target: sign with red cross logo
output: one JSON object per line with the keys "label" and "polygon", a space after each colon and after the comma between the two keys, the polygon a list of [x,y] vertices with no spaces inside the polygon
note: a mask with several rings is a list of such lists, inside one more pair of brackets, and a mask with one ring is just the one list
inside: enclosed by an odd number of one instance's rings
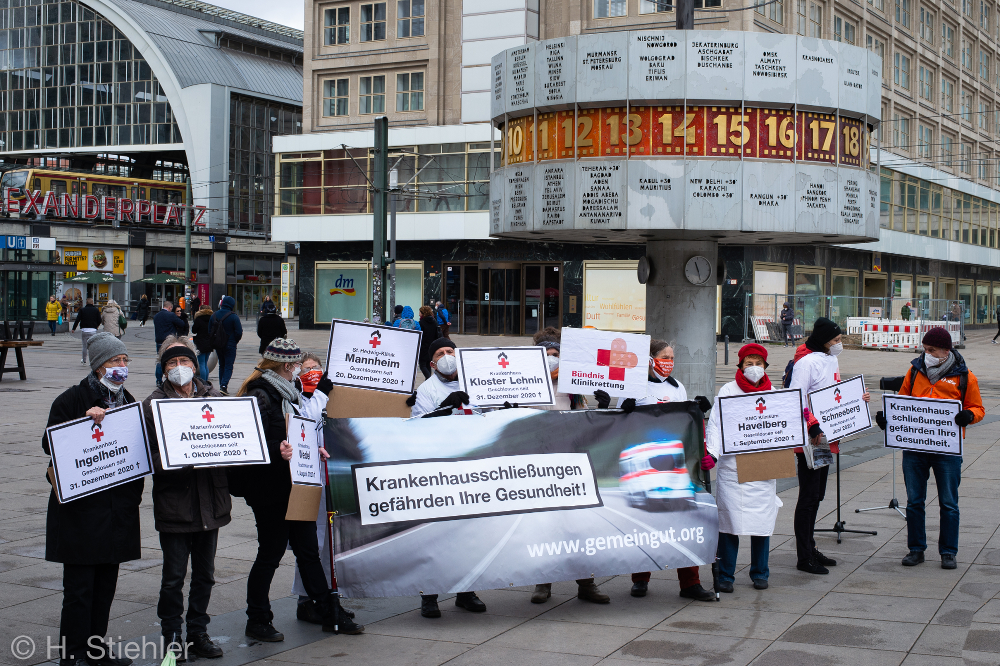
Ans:
{"label": "sign with red cross logo", "polygon": [[802,446],[805,441],[805,421],[803,415],[802,391],[796,389],[743,393],[734,382],[720,390],[718,405],[719,434],[722,441],[722,453],[726,455],[778,450]]}
{"label": "sign with red cross logo", "polygon": [[459,388],[470,396],[469,404],[463,410],[473,407],[499,407],[505,404],[524,406],[554,405],[554,393],[551,376],[546,360],[546,349],[541,347],[494,347],[490,348],[456,348]]}
{"label": "sign with red cross logo", "polygon": [[837,382],[824,388],[809,393],[808,398],[812,415],[818,420],[823,431],[829,441],[834,442],[848,436],[867,430],[873,426],[868,405],[864,400],[867,390],[864,384],[864,377],[860,375],[845,381]]}
{"label": "sign with red cross logo", "polygon": [[591,395],[597,390],[606,391],[611,397],[625,398],[644,398],[647,390],[647,364],[645,360],[649,354],[650,337],[646,335],[588,329],[563,328],[560,341],[559,388],[560,393]]}

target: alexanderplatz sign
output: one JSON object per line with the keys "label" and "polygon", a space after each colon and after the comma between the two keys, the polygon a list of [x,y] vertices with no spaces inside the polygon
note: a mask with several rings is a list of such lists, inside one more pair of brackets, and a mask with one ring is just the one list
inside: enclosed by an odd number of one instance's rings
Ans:
{"label": "alexanderplatz sign", "polygon": [[869,160],[872,133],[880,121],[882,59],[865,49],[832,41],[778,34],[728,31],[622,31],[548,40],[509,49],[492,58],[492,120],[502,133],[502,164],[491,174],[491,235],[540,240],[630,242],[661,239],[791,243],[868,241],[878,239],[879,180]]}

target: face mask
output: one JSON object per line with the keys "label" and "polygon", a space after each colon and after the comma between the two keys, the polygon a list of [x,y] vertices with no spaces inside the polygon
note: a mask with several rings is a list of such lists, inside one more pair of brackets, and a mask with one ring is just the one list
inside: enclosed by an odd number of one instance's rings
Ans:
{"label": "face mask", "polygon": [[293,381],[299,377],[301,373],[301,365],[294,366],[291,372]]}
{"label": "face mask", "polygon": [[310,393],[315,391],[322,376],[322,371],[318,369],[314,369],[298,375],[302,386],[303,392]]}
{"label": "face mask", "polygon": [[764,368],[760,366],[749,366],[743,369],[744,376],[752,383],[755,384],[761,380],[765,374]]}
{"label": "face mask", "polygon": [[168,370],[167,375],[170,382],[177,387],[185,386],[191,382],[194,375],[194,371],[192,368],[185,366],[178,366]]}
{"label": "face mask", "polygon": [[925,354],[924,362],[927,367],[935,367],[939,365],[945,361],[947,357],[941,358],[936,357],[928,354]]}
{"label": "face mask", "polygon": [[843,350],[843,343],[838,343],[831,346],[828,351],[829,355],[838,356]]}
{"label": "face mask", "polygon": [[128,372],[128,366],[118,367],[106,368],[104,374],[104,380],[120,384],[127,380]]}
{"label": "face mask", "polygon": [[651,359],[650,360],[655,372],[662,377],[668,377],[671,373],[674,366],[674,361],[671,359]]}
{"label": "face mask", "polygon": [[550,355],[549,354],[546,358],[547,367],[550,373],[557,373],[559,365],[559,357]]}
{"label": "face mask", "polygon": [[436,362],[436,369],[441,375],[450,376],[456,373],[457,369],[457,360],[455,356],[451,355],[445,355]]}

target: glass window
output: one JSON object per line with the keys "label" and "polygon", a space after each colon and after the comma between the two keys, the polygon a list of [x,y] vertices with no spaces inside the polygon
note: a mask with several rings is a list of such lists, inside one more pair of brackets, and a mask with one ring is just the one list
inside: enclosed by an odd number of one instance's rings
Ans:
{"label": "glass window", "polygon": [[897,51],[894,54],[894,83],[902,88],[906,90],[910,90],[910,57]]}
{"label": "glass window", "polygon": [[954,28],[942,20],[942,51],[944,56],[953,59],[954,57]]}
{"label": "glass window", "polygon": [[895,21],[908,30],[910,25],[910,0],[895,0]]}
{"label": "glass window", "polygon": [[920,29],[919,33],[921,39],[929,44],[933,44],[934,34],[934,15],[928,10],[922,7],[919,9],[920,23]]}
{"label": "glass window", "polygon": [[920,97],[930,102],[933,102],[934,82],[934,75],[933,71],[926,67],[921,65],[919,69],[919,93]]}
{"label": "glass window", "polygon": [[324,116],[344,116],[348,115],[349,86],[349,79],[345,79],[324,80]]}
{"label": "glass window", "polygon": [[[673,11],[673,0],[640,0],[639,7],[639,15]],[[758,7],[756,11],[762,14],[763,7]]]}
{"label": "glass window", "polygon": [[882,58],[883,64],[883,77],[887,79],[889,68],[885,64],[885,42],[882,40],[869,33],[866,38],[867,44],[867,48],[878,55]]}
{"label": "glass window", "polygon": [[425,11],[424,4],[424,0],[398,0],[397,5],[397,38],[424,37],[424,17]]}
{"label": "glass window", "polygon": [[424,111],[424,75],[421,71],[411,73],[397,74],[396,85],[396,111],[400,112],[415,111]]}
{"label": "glass window", "polygon": [[346,44],[350,42],[350,8],[348,7],[325,9],[325,28],[324,43],[327,45],[335,45]]}
{"label": "glass window", "polygon": [[386,2],[381,3],[361,4],[361,42],[380,41],[386,39]]}
{"label": "glass window", "polygon": [[855,44],[856,40],[856,26],[848,20],[838,16],[834,20],[834,40],[841,41],[851,44]]}
{"label": "glass window", "polygon": [[[777,0],[768,4],[758,3],[754,3],[760,5],[755,8],[755,12],[772,20],[779,24],[783,23],[783,0]],[[642,0],[642,2],[647,2],[650,0]]]}
{"label": "glass window", "polygon": [[594,18],[606,18],[627,16],[627,4],[626,0],[594,0]]}
{"label": "glass window", "polygon": [[983,31],[990,32],[991,3],[986,0],[980,0],[980,27]]}
{"label": "glass window", "polygon": [[884,0],[868,0],[868,4],[871,5],[880,11],[884,12]]}
{"label": "glass window", "polygon": [[990,70],[991,58],[989,54],[982,50],[980,50],[979,60],[980,66],[980,77],[985,81],[989,82],[990,78]]}
{"label": "glass window", "polygon": [[930,159],[931,155],[931,147],[933,144],[932,135],[933,137],[933,130],[929,127],[921,124],[918,129],[918,148],[917,153],[918,157],[925,159]]}
{"label": "glass window", "polygon": [[385,75],[363,77],[359,77],[359,114],[385,113]]}
{"label": "glass window", "polygon": [[953,112],[954,108],[954,82],[942,77],[941,82],[941,92],[942,94],[941,105],[944,111],[949,112]]}

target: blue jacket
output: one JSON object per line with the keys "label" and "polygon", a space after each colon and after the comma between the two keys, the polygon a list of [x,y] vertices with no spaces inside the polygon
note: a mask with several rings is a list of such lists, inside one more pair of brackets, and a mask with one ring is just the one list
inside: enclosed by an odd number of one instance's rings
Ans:
{"label": "blue jacket", "polygon": [[450,316],[448,310],[442,306],[437,312],[437,322],[439,326],[450,322]]}
{"label": "blue jacket", "polygon": [[[222,324],[228,338],[227,345],[227,349],[235,350],[238,342],[242,339],[243,331],[242,324],[237,314],[232,316],[226,317]],[[234,298],[230,296],[225,296],[222,300],[221,308],[213,314],[209,323],[209,331],[213,330],[217,322],[227,315],[234,313],[236,303]]]}
{"label": "blue jacket", "polygon": [[170,310],[162,309],[153,317],[154,331],[154,338],[157,345],[161,344],[168,336],[175,335],[181,335],[187,330],[187,324],[179,317]]}

